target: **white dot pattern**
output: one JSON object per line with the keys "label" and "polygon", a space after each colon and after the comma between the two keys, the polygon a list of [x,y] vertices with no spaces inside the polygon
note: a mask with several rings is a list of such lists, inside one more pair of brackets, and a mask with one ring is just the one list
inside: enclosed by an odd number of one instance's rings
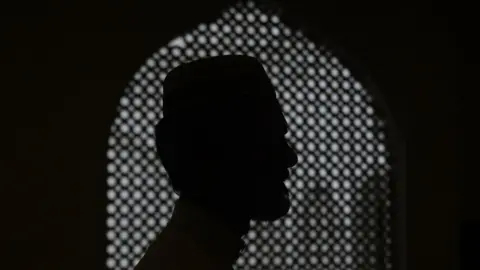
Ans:
{"label": "white dot pattern", "polygon": [[111,127],[111,135],[108,140],[108,175],[107,236],[108,241],[106,266],[110,269],[132,269],[155,237],[167,224],[177,196],[168,184],[166,171],[156,156],[154,126],[162,116],[162,82],[168,71],[184,62],[211,56],[233,54],[244,54],[256,57],[261,61],[274,86],[290,130],[286,136],[299,155],[299,162],[286,184],[293,194],[291,211],[287,216],[272,223],[252,222],[252,229],[245,238],[247,247],[236,263],[235,269],[391,269],[391,256],[389,166],[390,156],[386,142],[386,124],[377,114],[372,98],[361,83],[356,80],[331,52],[307,39],[300,31],[293,31],[283,24],[278,16],[264,13],[251,2],[245,2],[225,10],[215,22],[200,25],[190,32],[173,40],[166,46],[156,51],[134,75],[119,103],[118,114]]}

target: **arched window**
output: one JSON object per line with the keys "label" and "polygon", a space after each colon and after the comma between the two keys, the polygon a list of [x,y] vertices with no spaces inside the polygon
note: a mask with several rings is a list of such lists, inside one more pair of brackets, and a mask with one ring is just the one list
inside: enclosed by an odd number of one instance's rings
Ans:
{"label": "arched window", "polygon": [[154,140],[154,126],[162,116],[162,81],[169,70],[184,62],[210,56],[230,54],[245,54],[257,57],[263,64],[274,86],[290,130],[287,137],[299,154],[299,162],[286,184],[293,194],[291,211],[287,216],[271,224],[252,222],[253,227],[247,238],[247,248],[236,264],[237,269],[391,269],[390,252],[391,234],[390,229],[389,150],[387,146],[385,120],[378,116],[373,105],[375,101],[366,89],[328,49],[307,39],[300,31],[294,31],[280,21],[277,15],[262,12],[253,2],[243,2],[224,11],[216,21],[199,24],[195,29],[176,38],[153,54],[134,75],[118,106],[118,115],[112,124],[108,153],[108,198],[107,267],[111,269],[131,269],[140,258],[157,233],[165,227],[172,212],[176,195],[168,184],[166,172],[157,157]]}

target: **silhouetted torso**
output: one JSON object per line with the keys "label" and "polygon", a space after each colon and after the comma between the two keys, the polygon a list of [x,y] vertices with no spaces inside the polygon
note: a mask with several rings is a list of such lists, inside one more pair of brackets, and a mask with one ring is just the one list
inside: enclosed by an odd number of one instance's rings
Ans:
{"label": "silhouetted torso", "polygon": [[171,185],[180,196],[170,223],[148,250],[135,270],[214,270],[226,270],[231,268],[244,244],[240,237],[248,232],[250,220],[273,221],[287,214],[290,208],[289,192],[284,183],[289,175],[288,169],[298,162],[296,154],[286,141],[287,125],[273,87],[260,62],[254,58],[246,56],[220,56],[186,63],[172,70],[164,80],[164,117],[155,127],[157,152],[168,174]]}
{"label": "silhouetted torso", "polygon": [[213,214],[198,206],[186,200],[178,199],[173,214],[170,221],[166,227],[159,235],[135,269],[138,270],[151,270],[155,269],[170,270],[188,270],[192,269],[201,270],[231,270],[234,263],[238,257],[241,250],[244,246],[240,238],[242,236],[233,230],[224,222]]}

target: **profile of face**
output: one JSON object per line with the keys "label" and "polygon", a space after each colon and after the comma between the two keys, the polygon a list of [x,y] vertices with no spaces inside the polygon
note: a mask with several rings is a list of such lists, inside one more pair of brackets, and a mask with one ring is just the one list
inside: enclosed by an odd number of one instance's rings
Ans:
{"label": "profile of face", "polygon": [[240,141],[236,149],[237,157],[234,164],[240,165],[236,169],[244,179],[245,188],[249,189],[249,201],[253,220],[273,221],[287,214],[290,208],[290,195],[288,190],[285,185],[285,181],[290,177],[290,170],[298,161],[297,155],[287,142],[285,136],[288,131],[288,127],[277,100],[270,106],[266,106],[258,110],[252,110],[247,118],[250,122],[246,126],[245,133],[241,132],[235,137]]}
{"label": "profile of face", "polygon": [[242,216],[247,215],[250,219],[269,221],[277,219],[287,214],[290,208],[289,193],[284,182],[289,178],[289,169],[297,163],[297,155],[287,142],[285,137],[288,129],[281,107],[275,95],[275,90],[261,64],[257,59],[248,56],[230,55],[197,60],[177,67],[168,74],[164,82],[163,109],[165,116],[156,126],[157,152],[169,176],[170,181],[175,191],[182,197],[201,202],[211,207],[222,207],[230,209]]}
{"label": "profile of face", "polygon": [[[285,137],[288,127],[277,99],[271,96],[266,99],[250,100],[233,104],[225,103],[219,108],[214,109],[209,113],[192,115],[181,120],[177,123],[163,129],[176,130],[174,138],[159,144],[157,137],[157,146],[160,157],[169,175],[174,188],[182,192],[207,193],[210,198],[218,198],[219,202],[233,201],[249,214],[251,220],[273,221],[287,214],[290,208],[289,192],[285,185],[285,181],[289,176],[289,169],[298,162],[297,155],[289,145]],[[165,132],[160,135],[165,137]]]}

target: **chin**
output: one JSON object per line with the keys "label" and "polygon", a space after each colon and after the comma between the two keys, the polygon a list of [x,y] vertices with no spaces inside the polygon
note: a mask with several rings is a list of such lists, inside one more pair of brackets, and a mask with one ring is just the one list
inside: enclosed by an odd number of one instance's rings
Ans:
{"label": "chin", "polygon": [[262,197],[261,201],[254,205],[255,210],[252,216],[252,220],[263,221],[274,221],[285,216],[289,212],[291,205],[290,199],[288,194],[280,193],[276,193],[278,194],[275,199],[271,196],[266,196]]}

